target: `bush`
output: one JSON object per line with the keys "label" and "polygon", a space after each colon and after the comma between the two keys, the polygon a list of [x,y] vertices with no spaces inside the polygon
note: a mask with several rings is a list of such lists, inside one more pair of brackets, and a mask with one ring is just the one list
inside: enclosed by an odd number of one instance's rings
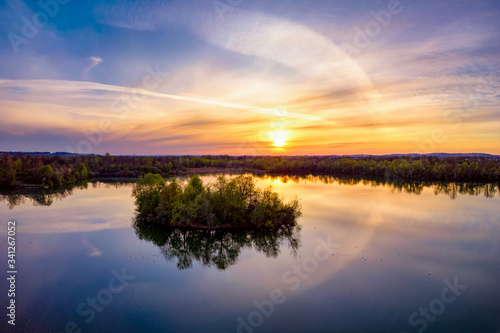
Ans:
{"label": "bush", "polygon": [[141,215],[153,217],[157,216],[156,211],[157,206],[158,208],[160,197],[160,190],[165,184],[165,182],[161,175],[148,173],[144,176],[139,178],[133,191],[133,195],[134,195],[136,199],[136,203],[138,210]]}

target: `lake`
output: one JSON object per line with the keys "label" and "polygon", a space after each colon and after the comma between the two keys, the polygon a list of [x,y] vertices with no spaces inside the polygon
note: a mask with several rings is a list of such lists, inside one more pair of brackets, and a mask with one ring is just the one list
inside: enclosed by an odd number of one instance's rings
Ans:
{"label": "lake", "polygon": [[[16,220],[16,325],[14,331],[2,316],[1,331],[30,332],[478,332],[500,332],[500,198],[498,186],[457,184],[389,183],[328,177],[274,177],[262,176],[257,178],[259,187],[272,185],[286,200],[298,195],[303,207],[298,227],[271,231],[201,231],[159,228],[135,222],[132,183],[92,182],[66,190],[43,195],[2,195],[0,203],[2,226],[0,237],[2,253],[7,253],[7,221]],[[0,281],[1,294],[5,293],[9,286],[5,278]],[[216,176],[202,176],[205,182],[213,181]],[[2,307],[6,313],[7,300],[2,296]],[[4,255],[2,265],[3,271],[8,259]]]}

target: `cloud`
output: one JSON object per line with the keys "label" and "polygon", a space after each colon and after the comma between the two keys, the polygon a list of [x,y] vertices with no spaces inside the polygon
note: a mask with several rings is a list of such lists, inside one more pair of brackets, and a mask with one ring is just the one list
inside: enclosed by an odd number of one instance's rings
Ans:
{"label": "cloud", "polygon": [[82,75],[85,78],[87,78],[90,71],[104,61],[103,60],[101,57],[92,56],[87,59],[91,61],[91,64],[89,65],[83,70]]}
{"label": "cloud", "polygon": [[248,56],[255,56],[291,68],[304,77],[315,80],[316,84],[332,91],[349,89],[357,92],[364,91],[358,99],[371,109],[378,98],[378,95],[368,77],[359,64],[330,39],[305,26],[267,14],[242,10],[236,7],[222,15],[217,11],[212,2],[198,3],[194,6],[192,0],[177,4],[167,3],[160,1],[143,1],[145,2],[100,7],[98,12],[103,23],[119,27],[140,30],[165,30],[173,26],[179,27],[220,48]]}
{"label": "cloud", "polygon": [[[3,78],[46,78],[67,80],[0,81],[0,131],[4,131],[8,141],[2,141],[6,146],[31,147],[27,140],[21,141],[18,135],[24,135],[40,146],[54,147],[57,140],[47,135],[52,134],[74,143],[85,139],[82,130],[95,130],[102,119],[111,119],[116,126],[95,152],[130,153],[238,153],[241,142],[266,146],[259,153],[275,153],[266,132],[282,130],[289,133],[288,150],[284,152],[292,154],[337,153],[406,153],[416,150],[415,139],[429,139],[435,129],[445,129],[449,139],[438,150],[498,152],[499,64],[498,27],[493,19],[494,10],[484,17],[485,6],[474,2],[467,4],[480,12],[473,15],[460,4],[455,8],[463,13],[443,16],[436,8],[437,4],[413,4],[396,17],[360,53],[348,56],[338,46],[352,41],[349,34],[355,26],[363,27],[371,18],[370,9],[381,10],[386,4],[371,3],[369,8],[345,4],[330,11],[341,16],[323,24],[303,25],[292,20],[306,22],[290,4],[245,3],[219,15],[212,2],[201,0],[145,1],[105,3],[95,11],[100,22],[116,27],[137,30],[133,32],[114,28],[112,45],[97,32],[87,40],[98,39],[93,49],[114,56],[111,64],[106,57],[107,75],[101,83],[73,80],[98,73],[92,69],[103,62],[97,54],[85,60],[85,66],[71,54],[60,54],[56,57],[41,57],[38,53],[26,58],[9,62],[16,73],[3,72]],[[141,89],[146,65],[160,67],[169,74],[153,91]],[[115,112],[113,104],[137,96],[125,119]],[[309,3],[310,14],[327,12],[321,5]],[[60,30],[57,35],[68,44],[78,40]],[[282,17],[263,12],[270,7]],[[130,40],[121,36],[144,36]],[[446,8],[450,2],[445,1],[438,5]],[[376,112],[367,114],[367,106]],[[278,123],[279,129],[271,127]]]}
{"label": "cloud", "polygon": [[34,88],[47,90],[68,91],[103,91],[130,94],[136,96],[145,96],[191,102],[233,109],[243,110],[253,112],[282,117],[287,117],[296,118],[304,120],[321,120],[321,118],[313,116],[298,114],[285,111],[259,107],[252,105],[247,105],[215,100],[200,96],[188,96],[159,93],[143,89],[125,87],[91,82],[79,81],[49,80],[0,80],[0,87],[9,88]]}

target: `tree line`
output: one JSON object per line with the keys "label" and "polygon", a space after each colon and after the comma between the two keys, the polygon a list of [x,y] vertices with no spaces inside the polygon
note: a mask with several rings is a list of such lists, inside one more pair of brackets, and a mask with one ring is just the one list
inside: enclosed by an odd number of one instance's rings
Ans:
{"label": "tree line", "polygon": [[342,175],[354,177],[375,177],[389,179],[434,180],[449,181],[475,181],[498,182],[500,178],[500,159],[493,157],[467,156],[446,157],[442,158],[435,156],[386,156],[340,157],[314,156],[239,156],[217,155],[191,156],[112,156],[108,154],[100,156],[81,155],[77,156],[29,155],[3,153],[0,157],[0,187],[12,187],[29,184],[41,185],[46,187],[59,186],[89,178],[120,177],[137,178],[148,173],[159,174],[163,176],[191,173],[216,172],[259,172],[289,174],[309,174]]}

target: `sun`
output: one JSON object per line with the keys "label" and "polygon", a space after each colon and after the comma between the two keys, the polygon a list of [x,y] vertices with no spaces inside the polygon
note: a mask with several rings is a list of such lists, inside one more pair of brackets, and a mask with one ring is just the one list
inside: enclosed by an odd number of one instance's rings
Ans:
{"label": "sun", "polygon": [[283,130],[278,130],[280,131],[276,131],[272,132],[273,139],[274,143],[274,146],[277,148],[282,148],[286,146],[287,136],[287,132]]}

